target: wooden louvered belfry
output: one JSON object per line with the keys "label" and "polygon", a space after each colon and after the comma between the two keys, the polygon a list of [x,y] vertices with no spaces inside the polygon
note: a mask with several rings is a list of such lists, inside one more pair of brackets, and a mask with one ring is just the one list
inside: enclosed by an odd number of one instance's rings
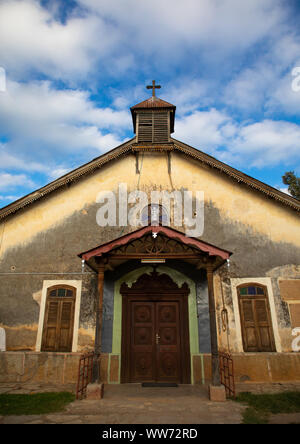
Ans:
{"label": "wooden louvered belfry", "polygon": [[42,342],[42,351],[55,352],[71,352],[72,350],[73,330],[76,292],[75,288],[68,286],[55,286],[48,289],[47,295]]}
{"label": "wooden louvered belfry", "polygon": [[169,142],[170,133],[169,130],[169,113],[166,111],[145,111],[138,114],[138,119],[137,142],[165,143]]}
{"label": "wooden louvered belfry", "polygon": [[151,86],[147,86],[148,89],[152,89],[152,97],[132,107],[131,111],[133,119],[134,131],[136,134],[136,140],[138,144],[165,144],[170,142],[170,137],[174,130],[175,111],[177,107],[155,96],[155,88],[160,88],[160,85],[155,85],[155,81],[153,81]]}

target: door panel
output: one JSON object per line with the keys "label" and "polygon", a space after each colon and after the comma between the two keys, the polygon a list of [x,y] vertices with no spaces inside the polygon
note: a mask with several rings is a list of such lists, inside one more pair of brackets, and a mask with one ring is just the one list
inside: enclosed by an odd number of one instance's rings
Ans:
{"label": "door panel", "polygon": [[130,376],[131,382],[137,382],[141,380],[146,381],[153,381],[155,378],[155,364],[153,359],[155,352],[155,342],[154,340],[155,334],[154,330],[155,326],[155,316],[153,303],[149,302],[132,302],[130,305],[131,318],[130,353],[130,359],[129,363],[130,367]]}
{"label": "door panel", "polygon": [[181,377],[180,358],[180,326],[178,302],[156,302],[156,329],[158,336],[156,351],[157,365],[157,380],[162,381],[180,382]]}

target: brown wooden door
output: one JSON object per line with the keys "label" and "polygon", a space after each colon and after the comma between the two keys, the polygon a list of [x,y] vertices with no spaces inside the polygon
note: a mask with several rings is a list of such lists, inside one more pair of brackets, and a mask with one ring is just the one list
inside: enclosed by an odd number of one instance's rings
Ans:
{"label": "brown wooden door", "polygon": [[58,287],[56,288],[51,287],[48,292],[46,304],[42,344],[41,351],[60,352],[71,352],[72,350],[73,331],[75,300],[75,289]]}
{"label": "brown wooden door", "polygon": [[130,355],[129,364],[129,368],[130,382],[181,382],[182,377],[181,372],[181,351],[180,330],[179,301],[130,301],[129,306],[131,324],[129,327],[131,333],[130,338],[129,351]]}
{"label": "brown wooden door", "polygon": [[122,295],[122,346],[121,369],[121,382],[165,382],[190,383],[191,372],[190,367],[189,327],[188,314],[188,299],[189,289],[185,283],[179,288],[167,274],[157,274],[155,270],[150,274],[143,274],[130,288],[126,283],[122,284],[120,291]]}

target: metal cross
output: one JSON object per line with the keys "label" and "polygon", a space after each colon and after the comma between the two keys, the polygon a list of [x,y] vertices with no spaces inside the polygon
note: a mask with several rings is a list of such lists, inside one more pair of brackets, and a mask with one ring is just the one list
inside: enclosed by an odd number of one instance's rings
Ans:
{"label": "metal cross", "polygon": [[159,85],[155,85],[155,80],[153,80],[152,83],[152,85],[149,85],[145,87],[148,89],[152,89],[152,97],[155,97],[155,89],[159,89],[162,87]]}

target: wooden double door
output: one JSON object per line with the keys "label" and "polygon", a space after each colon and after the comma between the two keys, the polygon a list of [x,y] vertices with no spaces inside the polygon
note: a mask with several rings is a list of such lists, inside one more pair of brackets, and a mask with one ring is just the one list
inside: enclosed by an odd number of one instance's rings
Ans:
{"label": "wooden double door", "polygon": [[122,353],[122,382],[167,382],[190,383],[190,362],[187,307],[187,297],[177,294],[164,294],[159,291],[155,294],[127,294],[123,296],[123,330]]}

